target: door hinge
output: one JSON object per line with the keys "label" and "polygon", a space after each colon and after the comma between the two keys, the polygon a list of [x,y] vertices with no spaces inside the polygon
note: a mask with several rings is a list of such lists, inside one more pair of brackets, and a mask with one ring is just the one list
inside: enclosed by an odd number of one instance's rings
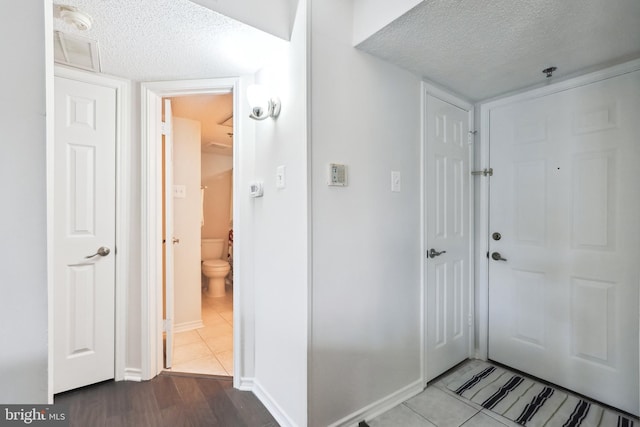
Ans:
{"label": "door hinge", "polygon": [[162,135],[167,135],[167,123],[165,122],[161,122],[161,131]]}
{"label": "door hinge", "polygon": [[163,325],[162,323],[163,331],[163,332],[167,332],[168,330],[168,323],[169,325],[168,319],[163,319]]}
{"label": "door hinge", "polygon": [[489,177],[493,175],[493,169],[491,168],[486,169],[485,167],[485,169],[471,172],[471,175],[478,176],[478,175],[485,176],[489,176]]}
{"label": "door hinge", "polygon": [[473,130],[468,132],[468,144],[473,144],[475,135],[477,134],[477,130]]}

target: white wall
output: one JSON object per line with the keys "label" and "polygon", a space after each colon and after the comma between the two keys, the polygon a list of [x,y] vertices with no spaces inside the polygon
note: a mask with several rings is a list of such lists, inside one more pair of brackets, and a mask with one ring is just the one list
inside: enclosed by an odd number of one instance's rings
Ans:
{"label": "white wall", "polygon": [[[173,236],[181,241],[174,245],[174,293],[175,297],[174,324],[179,331],[190,325],[194,326],[201,322],[201,263],[200,248],[201,226],[201,175],[199,166],[201,162],[201,125],[199,121],[182,118],[174,117],[173,122],[174,150],[173,163],[173,177],[174,185],[180,185],[185,187],[185,198],[174,197],[174,231]],[[172,236],[167,236],[167,244],[171,244]]]}
{"label": "white wall", "polygon": [[[312,251],[312,324],[309,369],[309,426],[325,426],[349,416],[403,388],[420,380],[420,301],[421,297],[420,206],[420,82],[417,77],[352,48],[352,3],[339,0],[312,1],[311,16],[311,83]],[[332,162],[348,164],[349,185],[343,188],[327,186],[327,166]],[[402,192],[390,192],[391,170],[402,173]]]}
{"label": "white wall", "polygon": [[384,0],[353,0],[354,13],[353,16],[353,45],[358,45],[377,32],[422,2],[424,0],[396,0],[392,1]]}
{"label": "white wall", "polygon": [[[20,34],[20,37],[0,38],[0,51],[5,65],[0,68],[0,77],[5,83],[0,101],[0,126],[2,130],[2,142],[0,146],[0,182],[3,198],[0,214],[0,287],[2,291],[0,302],[0,402],[4,404],[15,403],[47,403],[48,393],[47,312],[47,211],[46,196],[45,53],[45,13],[52,13],[45,1],[28,1],[12,0],[3,3],[3,11],[0,15],[0,26],[5,34]],[[25,22],[29,22],[29,31],[25,31]]]}
{"label": "white wall", "polygon": [[[268,119],[255,124],[255,179],[264,180],[264,197],[252,200],[253,210],[253,271],[255,294],[255,378],[259,396],[261,390],[284,416],[278,420],[283,425],[305,426],[307,421],[307,357],[308,269],[307,106],[307,42],[306,7],[303,0],[299,6],[291,41],[284,53],[256,76],[256,81],[272,88],[282,100],[282,111],[277,120]],[[275,189],[276,168],[281,165],[286,166],[286,189]]]}

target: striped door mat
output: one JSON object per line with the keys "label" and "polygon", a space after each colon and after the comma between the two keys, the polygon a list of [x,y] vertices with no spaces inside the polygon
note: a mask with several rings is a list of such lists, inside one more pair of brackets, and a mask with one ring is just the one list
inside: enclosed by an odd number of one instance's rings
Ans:
{"label": "striped door mat", "polygon": [[447,386],[451,391],[493,412],[501,415],[521,425],[535,427],[609,427],[634,427],[634,420],[593,403],[501,368],[483,362],[464,373],[451,379]]}

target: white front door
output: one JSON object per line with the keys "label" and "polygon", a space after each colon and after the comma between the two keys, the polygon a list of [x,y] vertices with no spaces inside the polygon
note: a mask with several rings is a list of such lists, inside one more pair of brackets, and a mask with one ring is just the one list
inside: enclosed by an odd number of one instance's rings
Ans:
{"label": "white front door", "polygon": [[470,279],[470,202],[470,147],[468,135],[469,112],[429,95],[427,99],[426,172],[426,272],[426,348],[427,382],[469,357],[470,342],[469,307]]}
{"label": "white front door", "polygon": [[490,180],[489,335],[489,358],[638,415],[638,311],[640,272],[640,199],[638,191],[640,155],[640,71],[535,99],[492,109],[490,113],[490,161],[494,172]]}
{"label": "white front door", "polygon": [[116,90],[111,88],[55,77],[54,216],[53,242],[54,246],[54,326],[54,393],[59,392],[114,378],[115,287],[115,174],[116,126]]}

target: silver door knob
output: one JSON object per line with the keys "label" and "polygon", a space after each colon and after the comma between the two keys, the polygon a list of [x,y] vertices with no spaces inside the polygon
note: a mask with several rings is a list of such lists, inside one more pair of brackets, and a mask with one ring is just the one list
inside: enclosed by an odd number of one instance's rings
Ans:
{"label": "silver door knob", "polygon": [[87,259],[92,258],[96,256],[102,256],[102,257],[106,256],[110,253],[110,249],[107,247],[103,247],[105,246],[98,248],[97,252],[95,254],[89,255],[85,257]]}
{"label": "silver door knob", "polygon": [[441,251],[439,252],[437,251],[433,248],[431,248],[428,253],[429,258],[434,258],[443,254],[447,252],[445,251]]}
{"label": "silver door knob", "polygon": [[507,261],[507,259],[502,257],[500,253],[498,252],[493,252],[491,256],[493,260],[500,261]]}

